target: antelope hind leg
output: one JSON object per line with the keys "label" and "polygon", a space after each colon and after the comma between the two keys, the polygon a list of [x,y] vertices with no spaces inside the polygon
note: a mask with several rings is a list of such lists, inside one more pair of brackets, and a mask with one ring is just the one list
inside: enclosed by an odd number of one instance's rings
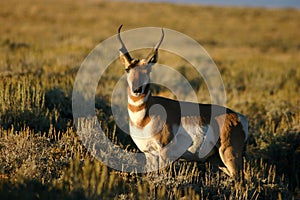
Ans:
{"label": "antelope hind leg", "polygon": [[232,146],[231,146],[224,148],[223,149],[222,146],[219,149],[219,151],[220,157],[223,162],[225,166],[226,167],[219,167],[220,169],[228,175],[232,177],[233,177],[239,174],[243,167],[242,154],[242,148],[241,150],[233,149]]}
{"label": "antelope hind leg", "polygon": [[[224,137],[220,136],[220,142],[219,153],[220,157],[226,168],[227,169],[221,168],[226,174],[227,174],[232,177],[237,176],[242,169],[243,171],[243,160],[242,155],[243,157],[244,141],[244,137],[241,133],[236,130],[232,130],[229,134]],[[237,129],[235,126],[233,129]]]}

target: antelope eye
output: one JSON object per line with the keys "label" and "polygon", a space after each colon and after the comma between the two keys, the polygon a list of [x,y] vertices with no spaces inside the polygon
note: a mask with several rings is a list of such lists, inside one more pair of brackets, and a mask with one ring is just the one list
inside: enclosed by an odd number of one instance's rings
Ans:
{"label": "antelope eye", "polygon": [[127,68],[125,69],[126,73],[129,73],[130,69],[131,68]]}

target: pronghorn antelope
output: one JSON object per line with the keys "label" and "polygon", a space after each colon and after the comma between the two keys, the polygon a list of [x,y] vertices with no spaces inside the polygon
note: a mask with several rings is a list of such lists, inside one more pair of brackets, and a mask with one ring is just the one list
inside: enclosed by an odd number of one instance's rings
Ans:
{"label": "pronghorn antelope", "polygon": [[120,49],[120,60],[124,64],[127,74],[128,106],[130,135],[137,146],[142,152],[151,157],[152,152],[159,152],[159,158],[163,161],[172,161],[180,156],[183,159],[193,161],[204,161],[218,150],[221,159],[224,165],[221,169],[230,176],[236,176],[243,167],[242,155],[245,141],[248,135],[248,123],[246,117],[236,112],[221,106],[209,104],[201,104],[179,101],[151,95],[150,84],[150,74],[152,66],[157,62],[158,56],[158,50],[164,38],[164,32],[162,28],[162,35],[160,40],[146,59],[139,60],[132,58],[127,50],[125,45],[121,38],[120,32],[123,25],[118,28],[118,38],[122,46]]}

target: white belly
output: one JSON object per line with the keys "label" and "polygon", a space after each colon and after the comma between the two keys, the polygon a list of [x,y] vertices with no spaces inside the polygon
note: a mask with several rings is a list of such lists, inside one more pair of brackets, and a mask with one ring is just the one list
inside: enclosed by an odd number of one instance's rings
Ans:
{"label": "white belly", "polygon": [[[185,151],[192,154],[197,160],[204,160],[210,153],[213,149],[219,138],[218,134],[213,132],[211,125],[199,126],[199,117],[183,117],[181,120],[181,126],[173,126],[173,133],[176,135],[173,139],[168,145],[164,147],[164,151],[166,151],[168,157],[174,158],[178,158],[178,152],[182,152]],[[160,151],[163,149],[161,143],[153,137],[154,133],[155,133],[162,128],[163,124],[158,128],[153,126],[153,120],[147,126],[142,129],[135,126],[130,126],[130,130],[131,136],[133,140],[139,149],[143,152],[147,152]]]}
{"label": "white belly", "polygon": [[211,126],[209,125],[202,125],[204,126],[199,125],[199,118],[197,117],[183,117],[181,120],[181,126],[178,130],[178,134],[185,134],[189,135],[192,141],[192,142],[191,146],[187,149],[188,152],[194,155],[196,159],[201,160],[205,160],[205,158],[209,156],[217,142],[219,138],[219,134],[214,132]]}

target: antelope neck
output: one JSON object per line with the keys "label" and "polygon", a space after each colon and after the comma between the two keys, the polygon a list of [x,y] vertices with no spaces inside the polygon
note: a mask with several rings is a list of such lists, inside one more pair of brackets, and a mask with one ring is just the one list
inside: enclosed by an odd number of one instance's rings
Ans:
{"label": "antelope neck", "polygon": [[139,107],[144,105],[148,102],[149,98],[151,95],[151,91],[149,90],[147,90],[146,93],[142,94],[139,96],[134,96],[129,93],[128,96],[128,108],[129,106],[134,107]]}
{"label": "antelope neck", "polygon": [[142,127],[148,123],[150,118],[148,117],[147,116],[147,106],[149,101],[151,97],[151,92],[150,90],[146,90],[146,93],[143,94],[137,97],[132,95],[131,94],[129,91],[128,96],[128,111],[130,119],[130,122],[137,126]]}

